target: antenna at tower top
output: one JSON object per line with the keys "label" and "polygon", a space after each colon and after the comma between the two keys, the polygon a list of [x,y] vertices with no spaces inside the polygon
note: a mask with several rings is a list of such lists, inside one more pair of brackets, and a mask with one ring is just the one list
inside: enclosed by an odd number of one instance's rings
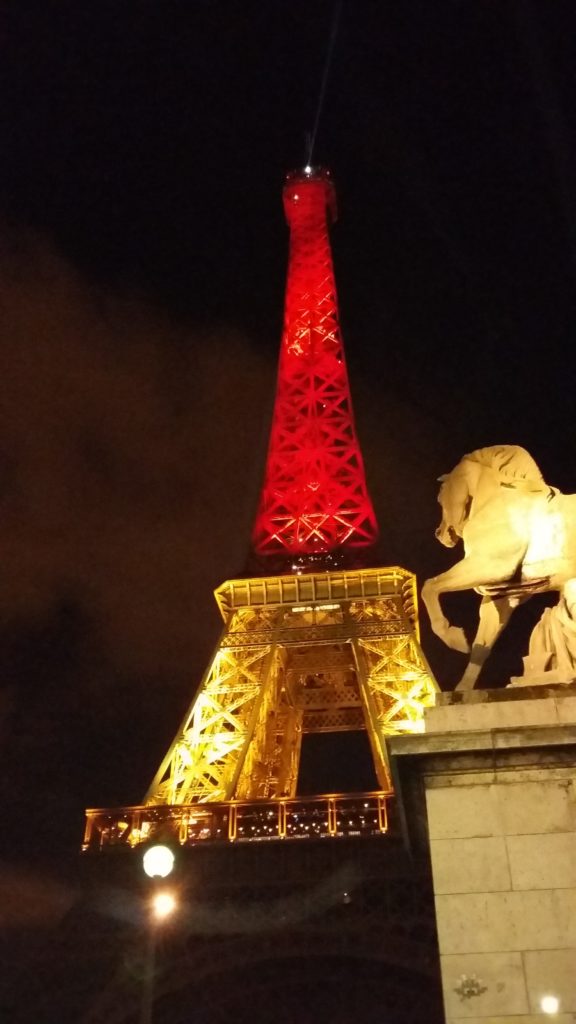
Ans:
{"label": "antenna at tower top", "polygon": [[313,129],[311,133],[307,133],[306,144],[306,167],[312,167],[313,161],[313,155],[320,118],[323,106],[327,83],[332,60],[333,52],[338,30],[342,7],[342,0],[336,0],[334,8],[328,44],[321,82]]}

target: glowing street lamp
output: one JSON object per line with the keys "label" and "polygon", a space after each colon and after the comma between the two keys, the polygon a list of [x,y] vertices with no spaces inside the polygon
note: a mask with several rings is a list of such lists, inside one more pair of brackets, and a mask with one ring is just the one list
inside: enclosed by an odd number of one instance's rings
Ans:
{"label": "glowing street lamp", "polygon": [[148,848],[144,854],[143,859],[143,868],[146,875],[150,878],[165,878],[169,876],[173,870],[175,861],[174,853],[167,845],[158,844]]}
{"label": "glowing street lamp", "polygon": [[[177,910],[177,900],[173,891],[156,888],[148,905],[147,932],[147,951],[143,984],[140,1024],[152,1024],[154,976],[156,959],[156,938],[157,928]],[[174,868],[175,858],[171,848],[162,844],[158,844],[148,848],[144,854],[142,863],[144,872],[154,883],[169,876]]]}
{"label": "glowing street lamp", "polygon": [[160,922],[173,914],[177,907],[177,902],[173,893],[168,891],[162,891],[155,894],[151,903],[151,913],[155,921]]}

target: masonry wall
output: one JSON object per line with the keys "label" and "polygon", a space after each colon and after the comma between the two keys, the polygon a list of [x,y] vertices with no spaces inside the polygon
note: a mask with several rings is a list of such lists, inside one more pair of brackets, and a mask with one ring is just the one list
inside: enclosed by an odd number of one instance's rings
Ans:
{"label": "masonry wall", "polygon": [[[418,759],[426,811],[447,1024],[544,1024],[575,1024],[576,1015],[576,729],[565,721],[575,709],[562,703],[560,716],[552,701],[536,701],[531,711],[518,700],[509,705],[439,708],[429,716],[428,736],[398,741],[411,756],[412,772]],[[542,1013],[541,998],[551,993],[561,1001],[555,1017]],[[540,717],[544,724],[524,724]]]}

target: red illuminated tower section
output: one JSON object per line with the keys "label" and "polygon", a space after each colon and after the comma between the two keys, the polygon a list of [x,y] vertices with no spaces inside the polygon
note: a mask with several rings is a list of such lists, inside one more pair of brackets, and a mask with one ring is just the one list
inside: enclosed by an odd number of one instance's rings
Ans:
{"label": "red illuminated tower section", "polygon": [[340,331],[337,298],[329,236],[329,223],[336,219],[335,190],[328,171],[319,169],[290,173],[283,191],[285,213],[290,227],[290,252],[276,398],[263,488],[253,534],[253,547],[259,556],[296,559],[299,565],[317,561],[313,557],[373,546],[379,532],[366,483],[362,458],[355,431],[346,364]]}

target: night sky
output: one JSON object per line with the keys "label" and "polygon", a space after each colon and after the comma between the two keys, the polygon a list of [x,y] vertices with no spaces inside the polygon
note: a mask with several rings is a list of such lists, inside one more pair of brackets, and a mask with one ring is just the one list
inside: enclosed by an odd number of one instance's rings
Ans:
{"label": "night sky", "polygon": [[[196,688],[220,630],[212,589],[245,568],[265,455],[281,326],[288,237],[280,203],[283,174],[304,162],[306,133],[313,124],[334,4],[299,0],[128,0],[19,3],[0,7],[0,319],[0,728],[4,858],[35,861],[78,848],[84,807],[139,802]],[[576,492],[575,372],[576,176],[576,14],[569,0],[402,0],[344,0],[314,158],[333,169],[341,217],[332,234],[342,324],[360,439],[381,531],[380,563],[405,565],[422,580],[456,560],[435,541],[437,477],[477,446],[517,442],[532,452],[549,483]],[[499,686],[515,673],[540,606],[533,601],[502,640],[483,681]],[[443,688],[452,687],[464,661],[431,637],[422,613],[424,648]],[[470,626],[476,600],[461,596],[446,603],[452,617]]]}

